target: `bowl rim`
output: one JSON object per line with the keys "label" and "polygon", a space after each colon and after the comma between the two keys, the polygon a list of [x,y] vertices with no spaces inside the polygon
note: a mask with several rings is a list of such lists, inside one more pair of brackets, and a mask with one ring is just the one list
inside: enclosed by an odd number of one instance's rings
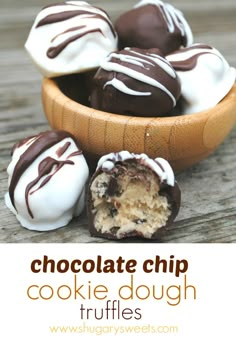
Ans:
{"label": "bowl rim", "polygon": [[[42,87],[53,100],[59,102],[63,105],[67,105],[74,112],[78,111],[80,114],[89,115],[93,114],[93,118],[100,120],[108,119],[113,120],[117,123],[125,123],[128,119],[130,124],[132,125],[132,120],[136,126],[148,125],[154,121],[158,122],[159,126],[166,125],[172,125],[178,122],[182,124],[194,122],[200,119],[205,119],[211,116],[211,117],[216,108],[223,114],[224,114],[225,109],[230,109],[230,105],[236,105],[236,82],[226,96],[215,106],[205,110],[196,113],[190,114],[173,116],[163,117],[148,117],[130,116],[122,115],[95,109],[91,107],[82,104],[72,99],[65,94],[59,87],[56,81],[56,78],[50,78],[44,77],[42,83]],[[236,120],[236,108],[235,110],[235,122]],[[228,99],[231,97],[233,99]]]}

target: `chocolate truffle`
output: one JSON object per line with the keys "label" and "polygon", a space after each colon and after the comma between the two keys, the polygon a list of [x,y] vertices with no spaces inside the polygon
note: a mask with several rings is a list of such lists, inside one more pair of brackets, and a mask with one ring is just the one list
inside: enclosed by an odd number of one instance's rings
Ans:
{"label": "chocolate truffle", "polygon": [[203,44],[194,44],[187,48],[183,48],[167,56],[166,57],[175,69],[181,81],[182,108],[184,114],[189,114],[202,111],[213,107],[225,97],[235,83],[236,71],[234,68],[230,67],[228,63],[220,52],[211,46]]}
{"label": "chocolate truffle", "polygon": [[90,102],[92,107],[103,111],[125,115],[148,117],[155,116],[163,116],[168,115],[175,105],[180,93],[180,83],[177,75],[170,63],[163,57],[158,49],[143,50],[136,48],[125,48],[124,50],[112,53],[105,59],[101,62],[101,66],[98,70],[93,80]]}
{"label": "chocolate truffle", "polygon": [[98,67],[101,60],[109,53],[117,49],[117,35],[111,22],[106,12],[83,1],[67,1],[44,7],[38,14],[32,27],[28,38],[26,42],[25,47],[35,64],[44,76],[52,77],[82,72]]}
{"label": "chocolate truffle", "polygon": [[68,132],[62,131],[46,131],[36,136],[27,138],[13,147],[12,160],[7,169],[8,176],[9,190],[5,197],[5,201],[7,206],[15,215],[23,227],[33,230],[42,231],[46,231],[58,228],[67,225],[73,216],[77,216],[82,212],[85,202],[85,184],[87,180],[89,172],[87,164],[81,151],[73,138]]}
{"label": "chocolate truffle", "polygon": [[180,48],[182,46],[187,46],[193,43],[193,35],[189,26],[181,11],[180,11],[171,5],[158,0],[142,0],[132,9],[126,12],[119,17],[115,23],[115,27],[118,34],[120,48],[129,47],[137,47],[145,49],[155,48],[159,48],[163,53],[165,55]]}
{"label": "chocolate truffle", "polygon": [[153,239],[157,238],[159,229],[171,223],[177,215],[180,205],[180,191],[175,179],[173,171],[167,161],[161,158],[151,159],[146,154],[133,154],[126,151],[122,151],[118,153],[113,153],[103,156],[98,163],[97,169],[92,178],[89,187],[87,205],[91,235],[96,236],[113,239],[119,239],[131,237],[142,237],[148,239]]}

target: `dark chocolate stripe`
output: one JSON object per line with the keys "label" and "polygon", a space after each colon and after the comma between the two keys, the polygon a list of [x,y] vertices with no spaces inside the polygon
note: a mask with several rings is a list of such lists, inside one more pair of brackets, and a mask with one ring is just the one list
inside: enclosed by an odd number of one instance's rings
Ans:
{"label": "dark chocolate stripe", "polygon": [[16,210],[14,196],[15,189],[20,179],[23,174],[37,157],[41,155],[45,151],[51,147],[65,138],[70,137],[71,139],[71,135],[65,131],[45,131],[47,132],[40,133],[38,137],[28,148],[20,157],[15,167],[10,184],[9,189],[9,196],[13,206]]}
{"label": "dark chocolate stripe", "polygon": [[159,161],[154,159],[155,164],[157,164],[164,173],[165,171],[165,170],[163,166],[161,165]]}
{"label": "dark chocolate stripe", "polygon": [[27,143],[35,137],[30,136],[26,138],[25,138],[19,142],[15,144],[12,148],[11,152],[11,156],[12,156],[15,150],[20,147]]}
{"label": "dark chocolate stripe", "polygon": [[78,30],[86,27],[86,25],[82,25],[80,26],[76,26],[66,30],[60,33],[55,36],[54,37],[51,41],[52,42],[57,38],[60,36],[65,34],[66,33]]}
{"label": "dark chocolate stripe", "polygon": [[65,153],[71,144],[71,142],[66,142],[65,144],[56,151],[57,156],[60,157]]}
{"label": "dark chocolate stripe", "polygon": [[195,44],[189,47],[181,48],[174,52],[168,55],[168,56],[176,54],[181,54],[191,50],[202,49],[207,49],[211,50],[214,49],[210,46],[205,44]]}
{"label": "dark chocolate stripe", "polygon": [[70,154],[67,158],[68,159],[82,154],[82,152],[83,151],[80,150],[76,151]]}
{"label": "dark chocolate stripe", "polygon": [[[50,157],[46,157],[45,159],[40,162],[38,169],[38,177],[28,184],[25,191],[25,196],[26,204],[28,212],[32,219],[34,216],[30,208],[29,203],[29,194],[33,194],[47,184],[51,179],[63,166],[67,164],[74,165],[74,162],[68,160],[64,161],[59,161],[55,159]],[[30,191],[40,180],[44,176],[50,173],[56,165],[56,169],[53,174],[50,175],[45,178],[40,185],[36,190],[30,193]],[[68,144],[67,142],[65,145]]]}
{"label": "dark chocolate stripe", "polygon": [[[192,55],[194,56],[188,58],[188,59],[177,61],[170,61],[173,67],[176,71],[189,71],[195,68],[199,57],[202,55],[207,54],[213,54],[210,52],[201,52],[196,55]],[[218,56],[217,54],[216,56]]]}
{"label": "dark chocolate stripe", "polygon": [[69,38],[60,44],[54,47],[50,47],[47,52],[47,53],[48,58],[52,58],[50,59],[57,57],[67,46],[68,45],[78,39],[88,34],[96,32],[101,32],[99,33],[103,34],[101,30],[99,29],[92,29],[94,30],[89,30],[83,33],[77,34]]}
{"label": "dark chocolate stripe", "polygon": [[109,26],[115,38],[116,34],[112,25],[110,21],[103,16],[103,15],[84,10],[72,10],[70,11],[66,11],[59,13],[51,14],[45,17],[41,20],[40,20],[36,26],[36,28],[49,24],[51,24],[67,20],[72,18],[76,16],[83,15],[92,15],[92,18],[97,18],[102,20],[106,22]]}
{"label": "dark chocolate stripe", "polygon": [[36,28],[46,25],[55,23],[67,20],[79,15],[86,14],[94,14],[92,13],[87,11],[79,10],[69,10],[71,11],[66,11],[48,15],[38,22]]}

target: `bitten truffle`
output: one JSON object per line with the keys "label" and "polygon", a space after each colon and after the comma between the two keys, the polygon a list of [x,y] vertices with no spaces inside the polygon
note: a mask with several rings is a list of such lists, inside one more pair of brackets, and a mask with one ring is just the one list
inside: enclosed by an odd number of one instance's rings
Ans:
{"label": "bitten truffle", "polygon": [[83,72],[93,69],[99,66],[101,60],[109,53],[117,49],[117,35],[107,13],[101,9],[90,5],[86,2],[82,1],[65,1],[44,7],[37,16],[29,34],[25,47],[35,64],[44,76],[51,77]]}
{"label": "bitten truffle", "polygon": [[183,48],[167,56],[166,57],[175,69],[180,79],[181,85],[181,102],[184,115],[185,114],[189,114],[197,112],[213,107],[225,97],[235,83],[236,73],[235,68],[231,67],[220,52],[211,46],[203,44],[194,44],[187,48]]}
{"label": "bitten truffle", "polygon": [[14,146],[12,153],[12,160],[7,169],[9,190],[5,197],[5,201],[7,206],[14,214],[23,227],[33,230],[42,231],[46,231],[58,228],[67,225],[73,216],[79,215],[83,210],[85,203],[85,184],[88,178],[89,172],[87,164],[81,151],[73,138],[68,132],[62,131],[46,131],[36,136],[30,137],[23,140]]}
{"label": "bitten truffle", "polygon": [[126,12],[119,17],[115,23],[115,27],[119,38],[119,45],[120,49],[127,47],[136,47],[146,49],[155,48],[159,48],[163,53],[165,55],[178,49],[182,46],[188,46],[193,43],[193,37],[191,29],[184,16],[181,11],[180,11],[171,5],[158,0],[143,0],[138,2],[134,8]]}
{"label": "bitten truffle", "polygon": [[177,75],[175,71],[168,61],[164,58],[158,49],[152,49],[146,50],[135,48],[125,48],[124,50],[112,53],[105,59],[101,62],[101,66],[95,75],[93,80],[90,101],[92,107],[103,111],[125,115],[148,117],[157,116],[165,116],[169,114],[175,105],[180,95],[180,83]]}
{"label": "bitten truffle", "polygon": [[158,230],[163,227],[172,222],[178,213],[180,205],[180,190],[174,176],[172,169],[167,161],[161,158],[151,159],[146,154],[133,154],[126,151],[122,151],[118,153],[112,153],[101,158],[98,163],[97,169],[90,182],[88,193],[87,204],[91,235],[118,240],[119,239],[131,237],[142,237],[148,239],[155,239],[158,234]]}

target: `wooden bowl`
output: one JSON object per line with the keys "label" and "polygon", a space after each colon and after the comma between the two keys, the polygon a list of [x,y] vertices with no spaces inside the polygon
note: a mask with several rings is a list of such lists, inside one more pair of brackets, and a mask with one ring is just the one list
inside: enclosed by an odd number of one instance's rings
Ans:
{"label": "wooden bowl", "polygon": [[[145,153],[153,158],[158,157],[163,157],[169,161],[175,171],[179,171],[191,166],[204,159],[218,147],[232,129],[236,120],[236,84],[229,93],[219,104],[212,108],[195,114],[172,117],[152,118],[133,117],[114,114],[96,110],[88,107],[86,94],[88,83],[87,78],[83,74],[78,78],[74,77],[70,78],[66,77],[55,80],[44,78],[42,86],[42,97],[43,107],[50,126],[54,129],[63,129],[72,133],[78,140],[82,149],[87,156],[96,160],[101,156],[108,153],[122,150],[126,150],[136,153]],[[80,103],[76,102],[77,99]]]}

